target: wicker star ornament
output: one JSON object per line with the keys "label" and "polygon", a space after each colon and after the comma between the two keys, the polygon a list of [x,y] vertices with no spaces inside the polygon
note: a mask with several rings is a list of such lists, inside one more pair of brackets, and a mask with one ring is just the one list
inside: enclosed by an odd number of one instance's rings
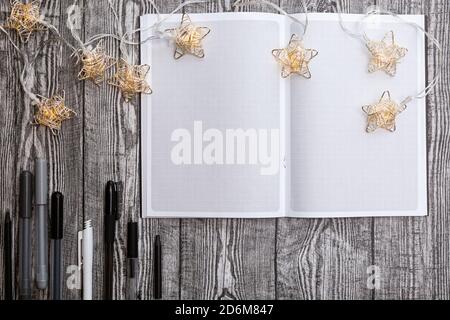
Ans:
{"label": "wicker star ornament", "polygon": [[81,62],[82,66],[81,70],[78,75],[78,80],[89,80],[93,82],[98,85],[105,80],[105,74],[106,70],[113,66],[115,63],[114,59],[113,59],[106,54],[104,49],[101,43],[98,43],[94,49],[90,50],[80,50]]}
{"label": "wicker star ornament", "polygon": [[132,99],[134,95],[140,93],[149,94],[153,93],[149,85],[146,80],[146,77],[150,69],[150,65],[132,65],[128,63],[123,59],[120,59],[117,63],[117,70],[109,84],[115,86],[119,88],[126,102],[128,102]]}
{"label": "wicker star ornament", "polygon": [[368,49],[371,54],[368,71],[371,73],[381,70],[391,76],[396,76],[397,66],[401,59],[405,57],[408,51],[407,49],[399,46],[395,41],[394,32],[390,30],[381,41],[374,41],[368,40],[366,45]]}
{"label": "wicker star ornament", "polygon": [[312,59],[318,55],[318,51],[313,49],[306,49],[303,44],[301,40],[298,39],[297,35],[293,34],[291,38],[287,47],[282,49],[273,49],[272,54],[277,61],[282,67],[281,77],[286,78],[293,74],[296,74],[304,77],[308,79],[311,78],[311,73],[309,68],[309,64]]}
{"label": "wicker star ornament", "polygon": [[367,126],[366,131],[369,133],[373,132],[380,128],[393,132],[396,130],[396,119],[399,114],[403,112],[406,108],[406,104],[399,104],[392,100],[391,96],[389,91],[385,91],[380,99],[377,103],[370,105],[365,106],[361,109],[367,114]]}
{"label": "wicker star ornament", "polygon": [[190,54],[200,58],[203,58],[205,55],[202,43],[202,40],[210,33],[210,29],[206,27],[201,27],[197,26],[192,23],[190,18],[187,14],[183,14],[181,23],[179,27],[173,29],[169,29],[165,30],[174,40],[176,47],[174,55],[174,59],[178,59],[186,54]]}
{"label": "wicker star ornament", "polygon": [[61,95],[55,95],[49,98],[44,97],[40,97],[40,102],[36,106],[36,111],[34,117],[34,124],[39,125],[45,126],[51,129],[52,133],[56,135],[61,128],[63,122],[72,118],[77,114],[65,105],[65,94]]}
{"label": "wicker star ornament", "polygon": [[27,42],[34,31],[40,31],[45,29],[41,22],[40,7],[40,1],[36,0],[28,3],[24,3],[20,0],[14,0],[11,4],[11,10],[10,15],[7,20],[5,27],[14,30],[18,33],[20,38],[22,42]]}

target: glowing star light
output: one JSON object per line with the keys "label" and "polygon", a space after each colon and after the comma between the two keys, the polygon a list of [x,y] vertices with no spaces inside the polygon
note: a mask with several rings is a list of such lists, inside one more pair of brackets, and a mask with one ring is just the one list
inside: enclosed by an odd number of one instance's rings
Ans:
{"label": "glowing star light", "polygon": [[369,72],[371,73],[375,72],[379,70],[385,71],[389,76],[395,76],[397,67],[397,65],[403,57],[405,57],[408,51],[406,48],[403,48],[396,44],[393,31],[386,34],[382,41],[367,41],[367,47],[370,52],[372,56],[369,65]]}
{"label": "glowing star light", "polygon": [[378,103],[371,105],[365,106],[361,109],[367,114],[368,117],[367,124],[368,122],[366,131],[369,133],[373,132],[379,128],[382,128],[392,132],[396,131],[396,122],[395,124],[396,117],[406,109],[406,105],[402,104],[402,105],[397,104],[395,101],[391,100],[390,91],[385,91],[382,96]]}
{"label": "glowing star light", "polygon": [[113,78],[109,83],[110,84],[119,88],[124,98],[127,102],[131,100],[135,94],[140,93],[149,94],[153,93],[150,87],[146,81],[146,76],[150,69],[150,65],[132,65],[128,64],[125,60],[121,59],[117,63],[117,70]]}
{"label": "glowing star light", "polygon": [[11,3],[11,11],[10,16],[7,20],[5,27],[12,29],[17,31],[20,37],[23,42],[27,42],[32,32],[37,31],[43,30],[45,29],[41,22],[40,11],[40,1],[36,0],[28,3],[24,3],[20,0],[16,0]]}
{"label": "glowing star light", "polygon": [[37,108],[36,112],[34,116],[34,124],[41,125],[45,126],[51,129],[52,133],[55,134],[61,129],[62,122],[70,119],[76,115],[74,111],[65,106],[65,98],[63,93],[63,96],[56,95],[50,98],[40,97],[41,99],[40,103],[37,104]]}
{"label": "glowing star light", "polygon": [[204,51],[202,47],[202,40],[210,33],[210,29],[206,27],[200,27],[193,25],[188,15],[187,14],[183,14],[181,23],[179,27],[174,29],[168,29],[164,32],[168,32],[173,38],[175,42],[176,48],[174,55],[174,59],[178,59],[186,54],[190,54],[200,58],[204,58]]}
{"label": "glowing star light", "polygon": [[318,55],[318,51],[311,49],[306,49],[303,45],[302,41],[299,40],[297,36],[293,34],[287,47],[283,49],[273,49],[272,54],[280,65],[282,66],[282,77],[285,78],[289,77],[292,74],[297,74],[302,76],[308,79],[312,77],[309,68],[309,64],[312,59]]}
{"label": "glowing star light", "polygon": [[91,80],[97,85],[104,81],[105,75],[105,71],[110,68],[114,64],[113,59],[106,55],[106,54],[100,42],[93,50],[81,50],[81,56],[82,68],[78,75],[78,80]]}

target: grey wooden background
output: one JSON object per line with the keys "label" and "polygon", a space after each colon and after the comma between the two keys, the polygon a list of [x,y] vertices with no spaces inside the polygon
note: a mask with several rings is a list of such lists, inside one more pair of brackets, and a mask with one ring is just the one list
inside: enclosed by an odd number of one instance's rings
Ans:
{"label": "grey wooden background", "polygon": [[[430,44],[428,50],[428,74],[431,79],[439,62],[443,65],[443,79],[428,99],[428,154],[429,218],[380,218],[307,220],[285,219],[252,220],[236,219],[156,219],[140,220],[140,253],[139,294],[142,299],[152,299],[152,243],[154,235],[161,234],[163,244],[163,298],[171,299],[450,299],[450,46],[450,0],[343,0],[343,7],[346,12],[363,13],[368,6],[376,4],[396,12],[426,14],[428,31],[440,40],[444,50],[444,61],[439,61],[437,53]],[[124,102],[119,92],[108,85],[97,86],[76,80],[78,69],[68,49],[54,42],[43,48],[35,64],[34,91],[45,96],[65,90],[67,102],[79,115],[65,125],[59,136],[54,136],[47,130],[30,126],[33,111],[19,84],[19,75],[22,64],[4,35],[0,33],[0,215],[2,232],[4,213],[9,208],[17,219],[19,175],[22,169],[33,169],[33,160],[37,155],[50,158],[50,190],[64,192],[66,210],[64,244],[65,267],[77,264],[77,231],[81,229],[83,220],[92,219],[95,230],[95,298],[102,299],[103,213],[103,189],[108,179],[121,180],[124,186],[123,215],[120,221],[115,250],[115,298],[125,299],[126,222],[130,219],[137,220],[140,212],[139,143],[140,99],[129,104]],[[86,39],[98,33],[115,32],[115,23],[105,0],[96,1],[80,0],[82,21],[79,32]],[[126,31],[137,27],[139,14],[155,12],[149,0],[114,0],[115,5]],[[66,26],[66,11],[73,0],[42,0],[47,18],[74,44]],[[215,12],[232,10],[228,0],[188,6],[185,12]],[[307,0],[309,11],[326,12],[334,11],[335,0]],[[25,48],[31,55],[48,36],[48,31],[33,36]],[[172,11],[182,0],[155,0],[162,14]],[[301,12],[300,2],[292,0],[272,0],[290,12]],[[8,0],[1,0],[0,5],[0,24],[5,21],[10,8]],[[117,57],[121,54],[117,42],[108,39],[106,46],[109,53]],[[80,291],[64,289],[64,299],[80,299]],[[239,9],[247,11],[272,11],[263,6],[251,5]],[[139,49],[129,48],[134,61],[139,62]],[[35,291],[35,299],[46,299],[46,292]],[[372,272],[379,272],[379,283],[371,281]],[[0,274],[0,288],[3,288],[3,278]],[[0,258],[0,271],[4,263]]]}

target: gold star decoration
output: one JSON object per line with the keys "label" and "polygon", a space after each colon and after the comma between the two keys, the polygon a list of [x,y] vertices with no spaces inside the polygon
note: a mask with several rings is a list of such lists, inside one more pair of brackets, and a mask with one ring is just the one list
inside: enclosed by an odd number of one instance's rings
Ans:
{"label": "gold star decoration", "polygon": [[55,95],[50,98],[40,97],[40,102],[36,106],[37,110],[34,116],[34,124],[41,125],[45,126],[51,129],[52,133],[56,135],[61,128],[63,121],[68,120],[75,116],[77,114],[66,106],[65,105],[65,98],[64,93],[61,97],[60,95]]}
{"label": "gold star decoration", "polygon": [[369,133],[373,132],[379,128],[382,128],[392,132],[396,131],[396,117],[405,110],[407,106],[404,104],[400,105],[391,99],[390,92],[386,90],[379,101],[373,105],[363,106],[363,110],[367,115],[367,126],[366,131]]}
{"label": "gold star decoration", "polygon": [[202,40],[210,33],[210,29],[206,27],[199,27],[193,24],[192,23],[190,18],[187,14],[183,14],[181,23],[178,28],[164,30],[173,36],[175,43],[176,47],[174,55],[174,59],[178,59],[186,54],[190,54],[200,58],[202,58],[205,56],[204,51],[202,45]]}
{"label": "gold star decoration", "polygon": [[16,0],[11,3],[11,12],[9,17],[7,20],[5,27],[11,29],[16,30],[18,33],[20,38],[22,42],[27,42],[32,32],[36,31],[40,31],[45,29],[41,22],[40,11],[40,0],[35,0],[28,3],[24,3],[20,0]]}
{"label": "gold star decoration", "polygon": [[403,57],[405,57],[408,51],[407,49],[399,46],[395,42],[394,32],[390,30],[385,36],[382,41],[367,41],[367,47],[370,52],[372,56],[370,61],[368,70],[371,73],[375,72],[379,70],[385,71],[389,75],[394,77],[396,73],[397,65]]}
{"label": "gold star decoration", "polygon": [[287,47],[282,49],[273,49],[272,54],[280,65],[282,66],[282,72],[281,74],[283,78],[287,78],[292,74],[297,74],[306,78],[309,79],[311,78],[311,73],[309,69],[309,64],[312,59],[318,55],[318,51],[313,49],[306,49],[303,44],[298,38],[294,33],[291,38]]}
{"label": "gold star decoration", "polygon": [[106,54],[104,49],[101,43],[98,43],[94,49],[90,50],[80,50],[82,67],[78,75],[78,80],[91,80],[97,85],[104,81],[105,77],[105,71],[114,65],[113,59]]}
{"label": "gold star decoration", "polygon": [[150,65],[132,65],[128,64],[125,60],[121,59],[117,63],[117,70],[115,74],[109,84],[118,87],[122,93],[124,98],[127,102],[131,100],[135,94],[140,93],[149,94],[153,93],[150,87],[146,81],[146,77],[150,69]]}

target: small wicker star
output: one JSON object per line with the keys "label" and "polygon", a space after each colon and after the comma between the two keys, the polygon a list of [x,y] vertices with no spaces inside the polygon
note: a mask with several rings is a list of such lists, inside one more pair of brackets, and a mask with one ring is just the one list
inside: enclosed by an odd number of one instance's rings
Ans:
{"label": "small wicker star", "polygon": [[32,32],[44,30],[46,28],[41,24],[40,9],[40,0],[35,0],[28,3],[24,3],[20,0],[16,0],[11,3],[11,7],[12,5],[10,16],[7,20],[5,27],[12,29],[17,31],[22,42],[27,42]]}
{"label": "small wicker star", "polygon": [[66,106],[65,105],[65,98],[63,93],[63,96],[57,95],[52,96],[51,98],[41,97],[41,101],[37,105],[37,110],[34,116],[34,124],[41,125],[45,126],[51,129],[52,133],[56,135],[61,128],[63,121],[68,120],[75,116],[77,114]]}
{"label": "small wicker star", "polygon": [[78,75],[78,80],[90,80],[98,85],[105,80],[105,74],[106,70],[113,66],[115,62],[114,62],[112,58],[107,55],[101,43],[98,43],[94,49],[90,50],[81,50],[81,56],[82,68]]}
{"label": "small wicker star", "polygon": [[385,91],[382,96],[378,103],[371,105],[365,106],[361,109],[367,114],[368,118],[367,122],[368,122],[366,130],[369,133],[373,132],[379,128],[382,128],[392,132],[396,131],[396,117],[406,109],[406,105],[400,105],[391,99],[390,93],[389,91]]}
{"label": "small wicker star", "polygon": [[406,48],[401,47],[395,43],[394,33],[395,32],[391,31],[386,34],[382,41],[367,41],[367,47],[370,52],[372,56],[370,61],[368,70],[371,73],[381,70],[386,72],[389,76],[395,76],[397,67],[397,65],[403,57],[405,57],[408,51]]}
{"label": "small wicker star", "polygon": [[176,49],[174,55],[174,59],[178,59],[186,54],[190,54],[200,58],[202,58],[205,56],[204,51],[202,45],[202,40],[210,33],[210,29],[206,27],[200,27],[193,25],[190,18],[187,14],[183,14],[181,23],[179,27],[174,29],[168,29],[164,31],[172,35],[172,36],[175,41]]}
{"label": "small wicker star", "polygon": [[135,94],[140,93],[149,94],[153,93],[150,87],[146,81],[146,77],[150,69],[150,65],[132,65],[128,64],[125,60],[121,59],[117,63],[117,70],[115,74],[109,84],[118,87],[122,93],[124,98],[127,102],[131,100]]}
{"label": "small wicker star", "polygon": [[282,77],[285,78],[289,77],[292,74],[297,74],[306,78],[309,79],[311,78],[311,74],[309,68],[309,64],[312,59],[318,55],[318,51],[311,49],[306,49],[303,45],[302,41],[298,39],[297,35],[293,34],[287,47],[282,49],[273,49],[272,54],[280,65],[282,66]]}

